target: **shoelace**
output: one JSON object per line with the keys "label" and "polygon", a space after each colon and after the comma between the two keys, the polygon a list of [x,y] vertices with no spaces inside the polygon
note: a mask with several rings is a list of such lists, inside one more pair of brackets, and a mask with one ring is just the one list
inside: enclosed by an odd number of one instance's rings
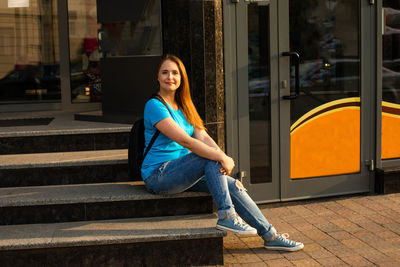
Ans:
{"label": "shoelace", "polygon": [[281,237],[284,239],[288,239],[289,238],[289,234],[288,233],[285,233],[281,234]]}
{"label": "shoelace", "polygon": [[282,233],[284,234],[280,234],[280,236],[282,240],[283,241],[289,244],[290,245],[294,246],[297,245],[297,242],[290,240],[289,239],[289,234],[287,233]]}
{"label": "shoelace", "polygon": [[246,223],[238,216],[236,216],[234,220],[234,225],[236,226],[238,225],[244,227],[242,226],[246,226]]}

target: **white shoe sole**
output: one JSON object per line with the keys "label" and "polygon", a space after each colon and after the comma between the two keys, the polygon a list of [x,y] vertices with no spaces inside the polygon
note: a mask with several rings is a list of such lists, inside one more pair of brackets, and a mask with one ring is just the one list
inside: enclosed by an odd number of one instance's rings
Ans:
{"label": "white shoe sole", "polygon": [[293,247],[286,247],[270,246],[264,246],[266,249],[271,250],[287,251],[291,251],[291,252],[300,250],[304,248],[304,244],[301,244],[301,245]]}
{"label": "white shoe sole", "polygon": [[217,224],[216,227],[217,229],[222,230],[223,230],[235,233],[241,235],[255,235],[257,234],[257,230],[254,228],[249,229],[251,230],[243,231],[233,229],[223,226]]}

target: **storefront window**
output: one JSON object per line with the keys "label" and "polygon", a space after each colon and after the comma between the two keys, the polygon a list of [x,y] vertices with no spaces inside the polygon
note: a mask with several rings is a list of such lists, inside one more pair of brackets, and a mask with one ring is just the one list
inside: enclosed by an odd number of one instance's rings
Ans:
{"label": "storefront window", "polygon": [[160,0],[134,1],[127,2],[123,10],[118,6],[109,1],[83,0],[68,0],[70,56],[70,70],[72,102],[100,102],[102,94],[102,84],[101,61],[102,57],[113,57],[147,55],[161,55],[161,25]]}
{"label": "storefront window", "polygon": [[59,67],[58,21],[57,8],[57,0],[44,1],[40,0],[0,0],[0,103],[5,104],[28,102],[59,102],[61,98]]}
{"label": "storefront window", "polygon": [[382,148],[381,153],[382,159],[400,158],[400,2],[398,1],[383,1],[383,13],[384,23],[382,51],[383,60],[382,71]]}

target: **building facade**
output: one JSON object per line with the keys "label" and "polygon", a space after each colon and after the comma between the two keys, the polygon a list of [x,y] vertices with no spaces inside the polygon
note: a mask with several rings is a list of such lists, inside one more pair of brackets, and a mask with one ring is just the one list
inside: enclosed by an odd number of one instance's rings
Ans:
{"label": "building facade", "polygon": [[400,2],[373,0],[228,0],[219,1],[149,0],[136,1],[117,0],[0,0],[0,112],[36,110],[71,110],[76,111],[101,109],[105,121],[131,121],[140,116],[147,97],[158,89],[154,79],[158,61],[163,54],[172,53],[180,57],[187,67],[194,101],[210,133],[217,141],[237,162],[235,173],[258,202],[266,202],[375,191],[375,168],[400,167]]}

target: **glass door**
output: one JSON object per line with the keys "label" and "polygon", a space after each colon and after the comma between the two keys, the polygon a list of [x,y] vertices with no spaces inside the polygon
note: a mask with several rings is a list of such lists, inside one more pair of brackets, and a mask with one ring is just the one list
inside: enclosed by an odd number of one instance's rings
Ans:
{"label": "glass door", "polygon": [[370,191],[371,173],[368,166],[369,160],[374,158],[373,144],[374,119],[371,115],[375,108],[373,104],[374,87],[372,78],[375,72],[371,63],[373,36],[368,25],[374,22],[372,16],[374,8],[368,1],[360,0],[339,1],[333,0],[278,0],[241,1],[226,1],[224,6],[225,36],[225,73],[227,128],[227,151],[237,162],[237,173],[251,196],[259,203],[264,202],[318,197]]}
{"label": "glass door", "polygon": [[343,1],[329,0],[317,1],[281,0],[278,5],[279,19],[279,45],[280,63],[279,67],[280,93],[280,133],[281,155],[281,199],[292,199],[313,197],[369,191],[369,171],[365,163],[367,159],[371,140],[366,133],[370,123],[365,119],[369,105],[364,105],[368,88],[367,79],[369,75],[363,59],[364,52],[362,44],[366,39],[362,32],[363,10],[370,8],[365,1],[355,0]]}

